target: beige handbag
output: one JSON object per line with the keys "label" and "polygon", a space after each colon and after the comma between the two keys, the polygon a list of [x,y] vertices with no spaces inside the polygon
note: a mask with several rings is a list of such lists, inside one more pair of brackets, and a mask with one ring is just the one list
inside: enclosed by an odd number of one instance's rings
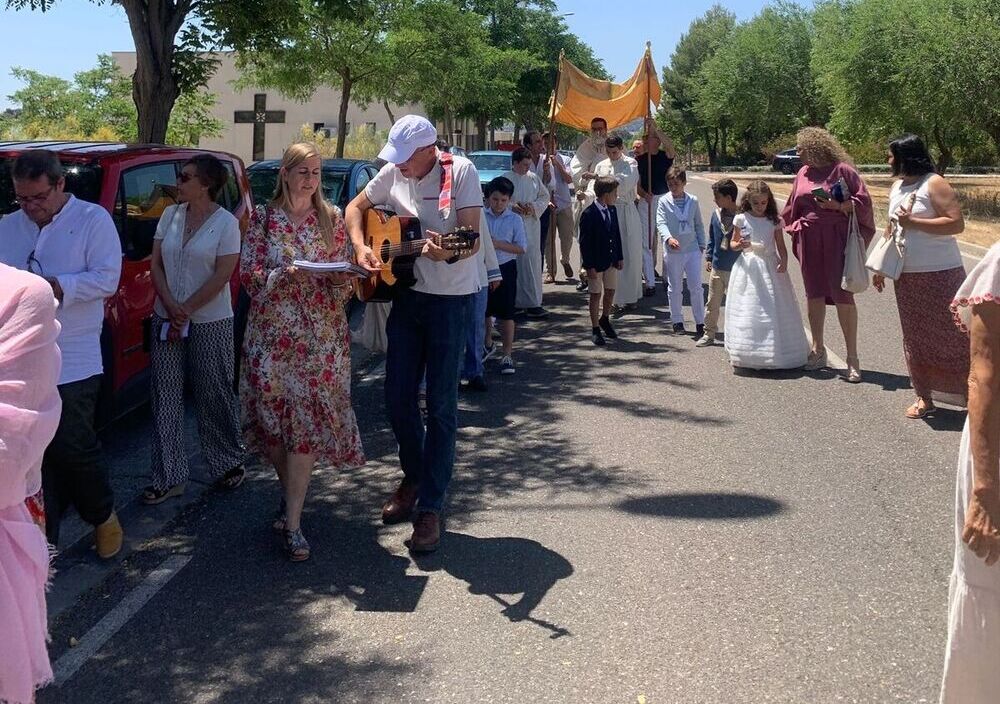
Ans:
{"label": "beige handbag", "polygon": [[852,293],[861,293],[869,287],[869,278],[865,256],[866,248],[862,238],[855,213],[852,211],[850,215],[848,239],[845,251],[845,256],[843,274],[841,285],[842,289]]}
{"label": "beige handbag", "polygon": [[[905,259],[905,231],[899,222],[895,212],[890,219],[888,233],[878,240],[869,255],[866,262],[866,268],[875,274],[894,281],[898,279],[902,273]],[[909,211],[913,206],[921,183],[913,192],[908,195],[903,209]]]}

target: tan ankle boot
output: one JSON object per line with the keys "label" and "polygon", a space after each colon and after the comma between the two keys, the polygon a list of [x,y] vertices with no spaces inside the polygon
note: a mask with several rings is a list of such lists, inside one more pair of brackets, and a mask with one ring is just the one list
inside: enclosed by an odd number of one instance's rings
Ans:
{"label": "tan ankle boot", "polygon": [[110,559],[119,553],[122,547],[124,534],[122,527],[115,512],[114,511],[106,521],[95,528],[95,543],[98,556],[103,559]]}

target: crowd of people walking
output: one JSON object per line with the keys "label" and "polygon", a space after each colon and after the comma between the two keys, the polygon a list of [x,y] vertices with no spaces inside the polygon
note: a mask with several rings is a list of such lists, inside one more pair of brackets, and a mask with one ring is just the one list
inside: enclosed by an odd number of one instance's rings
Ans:
{"label": "crowd of people walking", "polygon": [[[312,557],[301,519],[313,470],[357,467],[366,461],[351,401],[350,335],[345,307],[353,292],[350,274],[308,272],[295,261],[353,261],[373,274],[383,271],[382,255],[365,239],[365,213],[377,207],[418,218],[428,239],[414,263],[415,285],[397,290],[383,327],[386,344],[385,408],[399,450],[400,480],[381,509],[385,524],[413,522],[408,548],[417,554],[437,550],[455,456],[459,379],[485,390],[482,361],[493,355],[492,326],[500,330],[501,374],[513,375],[516,320],[546,318],[543,283],[574,274],[570,258],[575,244],[582,260],[577,289],[587,293],[581,328],[599,348],[627,333],[628,314],[655,290],[658,250],[669,307],[670,334],[688,334],[682,292],[687,285],[695,345],[711,347],[722,332],[730,364],[737,369],[820,369],[828,365],[823,329],[827,306],[835,306],[847,349],[846,381],[862,382],[855,295],[844,287],[845,256],[856,237],[868,245],[876,235],[873,204],[864,181],[834,137],[818,127],[801,130],[797,144],[803,163],[782,210],[766,182],[754,180],[741,192],[730,178],[713,183],[714,208],[707,226],[670,141],[650,120],[631,157],[600,116],[571,161],[546,152],[551,136],[532,132],[511,156],[511,171],[482,188],[472,162],[438,149],[436,128],[425,118],[409,114],[395,123],[379,156],[387,163],[342,213],[322,197],[320,155],[314,144],[294,144],[285,151],[274,198],[254,211],[245,239],[234,217],[214,203],[228,173],[211,155],[188,160],[178,176],[179,205],[165,209],[157,229],[150,270],[157,297],[152,329],[152,482],[141,499],[152,505],[182,494],[188,475],[182,432],[185,388],[192,390],[203,454],[218,489],[233,490],[242,484],[251,451],[273,466],[281,490],[272,524],[290,561]],[[0,221],[0,701],[24,703],[52,676],[46,652],[45,585],[48,578],[48,543],[56,544],[62,510],[71,505],[95,528],[96,553],[106,559],[118,553],[124,540],[95,428],[94,412],[101,374],[99,340],[104,300],[117,286],[121,257],[115,226],[106,212],[65,192],[61,166],[53,154],[39,149],[18,158],[12,174],[21,210]],[[889,145],[893,184],[884,238],[905,232],[905,262],[894,284],[915,400],[906,417],[925,418],[940,402],[969,406],[958,468],[955,553],[943,702],[986,702],[1000,689],[1000,671],[993,667],[1000,628],[1000,438],[1000,244],[966,277],[955,237],[964,227],[957,198],[918,138],[908,134]],[[251,301],[237,396],[233,393],[233,312],[228,283],[236,268]],[[801,265],[811,339],[805,335],[789,270],[789,249]],[[465,227],[480,233],[473,247],[457,254],[434,237]],[[547,236],[559,237],[558,257],[543,258]],[[879,271],[871,281],[881,291],[888,276]],[[702,274],[709,274],[707,305]]]}

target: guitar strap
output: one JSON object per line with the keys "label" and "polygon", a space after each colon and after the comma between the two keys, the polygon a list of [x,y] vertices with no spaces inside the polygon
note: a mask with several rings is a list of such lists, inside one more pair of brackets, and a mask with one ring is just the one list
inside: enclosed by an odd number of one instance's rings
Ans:
{"label": "guitar strap", "polygon": [[441,172],[439,202],[439,212],[442,220],[447,220],[451,212],[452,198],[452,174],[453,158],[451,154],[447,152],[441,152],[439,156],[439,162],[441,165]]}

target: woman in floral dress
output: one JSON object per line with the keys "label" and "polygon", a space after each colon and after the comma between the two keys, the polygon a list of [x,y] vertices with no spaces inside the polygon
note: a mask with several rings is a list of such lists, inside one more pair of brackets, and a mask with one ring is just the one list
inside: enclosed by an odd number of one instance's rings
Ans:
{"label": "woman in floral dress", "polygon": [[365,460],[350,396],[350,334],[344,307],[353,292],[346,274],[314,274],[293,267],[293,260],[332,261],[349,260],[344,223],[339,211],[323,199],[321,188],[321,158],[314,144],[298,143],[285,150],[275,195],[269,205],[256,208],[243,250],[240,278],[251,298],[240,383],[243,433],[249,449],[266,455],[275,467],[284,496],[275,528],[283,532],[287,555],[291,561],[307,560],[311,550],[301,530],[300,519],[310,477],[316,461],[335,468],[360,466]]}

